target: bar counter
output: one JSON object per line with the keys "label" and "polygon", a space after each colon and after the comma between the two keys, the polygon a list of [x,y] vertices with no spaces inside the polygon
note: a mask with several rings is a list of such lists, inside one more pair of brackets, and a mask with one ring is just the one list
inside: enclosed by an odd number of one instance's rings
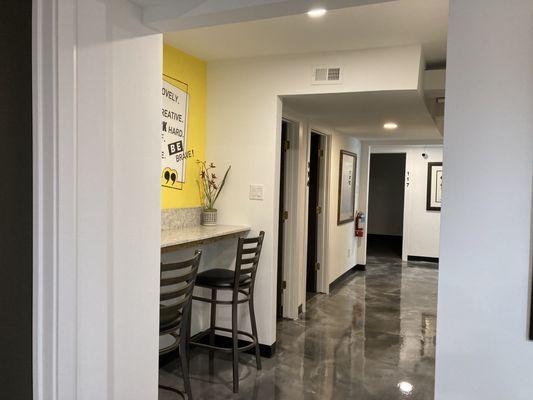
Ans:
{"label": "bar counter", "polygon": [[195,226],[177,229],[163,230],[161,233],[161,251],[165,253],[193,246],[210,243],[222,239],[242,236],[250,231],[250,227],[246,226],[230,225],[225,225],[207,226],[197,225]]}

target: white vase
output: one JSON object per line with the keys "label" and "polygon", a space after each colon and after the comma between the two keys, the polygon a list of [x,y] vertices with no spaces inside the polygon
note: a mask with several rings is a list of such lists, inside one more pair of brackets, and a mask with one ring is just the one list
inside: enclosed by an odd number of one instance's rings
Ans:
{"label": "white vase", "polygon": [[202,212],[202,225],[207,226],[213,226],[217,225],[217,210],[215,209],[208,210],[204,209]]}

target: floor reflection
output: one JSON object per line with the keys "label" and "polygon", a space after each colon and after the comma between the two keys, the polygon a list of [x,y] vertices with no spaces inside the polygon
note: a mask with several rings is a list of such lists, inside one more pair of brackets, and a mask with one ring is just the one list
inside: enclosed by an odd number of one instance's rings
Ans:
{"label": "floor reflection", "polygon": [[[201,350],[193,350],[191,362],[192,382],[195,399],[270,399],[305,400],[348,399],[373,400],[404,399],[433,399],[437,279],[437,271],[434,265],[423,263],[404,263],[393,258],[381,257],[369,257],[366,273],[356,272],[328,296],[320,295],[311,299],[304,319],[297,321],[281,321],[278,326],[277,355],[271,359],[264,359],[262,371],[256,371],[253,356],[241,355],[241,394],[233,395],[231,388],[231,362],[229,356],[218,355],[215,361],[215,375],[209,376],[207,354]],[[160,370],[160,381],[165,384],[181,386],[176,363],[170,363]],[[160,392],[160,400],[172,399],[171,394]]]}

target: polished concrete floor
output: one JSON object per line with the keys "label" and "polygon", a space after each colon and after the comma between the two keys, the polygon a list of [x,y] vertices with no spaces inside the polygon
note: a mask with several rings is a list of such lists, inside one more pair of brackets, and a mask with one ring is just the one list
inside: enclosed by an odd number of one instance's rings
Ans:
{"label": "polished concrete floor", "polygon": [[[251,355],[241,354],[241,387],[239,395],[232,394],[230,358],[225,355],[216,356],[214,375],[209,375],[207,352],[197,349],[192,351],[191,370],[193,394],[197,400],[240,399],[328,400],[355,399],[360,400],[433,399],[434,385],[435,333],[436,316],[437,272],[435,264],[414,262],[404,263],[394,257],[369,257],[366,272],[353,273],[337,286],[330,295],[317,295],[309,301],[304,319],[296,321],[282,320],[278,326],[277,353],[272,359],[263,359],[263,371],[256,371],[254,359]],[[177,363],[171,362],[160,369],[160,383],[172,386],[183,387]],[[160,390],[160,400],[175,399],[176,395]]]}

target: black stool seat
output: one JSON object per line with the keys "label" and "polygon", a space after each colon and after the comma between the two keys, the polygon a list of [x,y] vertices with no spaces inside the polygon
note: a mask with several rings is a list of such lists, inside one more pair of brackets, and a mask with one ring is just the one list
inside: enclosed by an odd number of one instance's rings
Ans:
{"label": "black stool seat", "polygon": [[[198,286],[216,287],[223,288],[233,288],[235,273],[233,270],[214,268],[205,271],[197,275],[196,284]],[[239,286],[245,285],[251,281],[250,275],[241,275],[239,278]]]}

